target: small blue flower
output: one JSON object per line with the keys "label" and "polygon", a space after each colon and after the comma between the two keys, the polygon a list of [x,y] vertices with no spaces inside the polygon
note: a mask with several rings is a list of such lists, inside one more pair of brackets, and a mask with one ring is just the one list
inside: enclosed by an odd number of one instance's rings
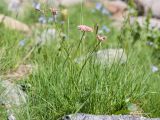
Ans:
{"label": "small blue flower", "polygon": [[21,2],[20,1],[16,1],[12,0],[13,1],[10,0],[8,7],[9,9],[10,10],[14,12],[18,12],[20,10],[21,6]]}
{"label": "small blue flower", "polygon": [[26,41],[25,40],[21,40],[20,42],[19,40],[19,46],[23,47],[25,45]]}
{"label": "small blue flower", "polygon": [[104,15],[111,16],[110,12],[105,8],[103,7],[101,11],[102,14]]}
{"label": "small blue flower", "polygon": [[103,31],[107,33],[111,32],[110,31],[110,30],[107,26],[103,25],[101,29]]}
{"label": "small blue flower", "polygon": [[35,9],[40,11],[41,9],[41,4],[36,2],[33,2],[33,6]]}
{"label": "small blue flower", "polygon": [[41,24],[43,24],[47,23],[46,17],[44,16],[40,16],[38,20]]}
{"label": "small blue flower", "polygon": [[158,71],[160,69],[156,66],[152,65],[151,68],[152,72],[154,73]]}
{"label": "small blue flower", "polygon": [[102,3],[97,2],[95,8],[96,10],[100,11],[101,10],[103,6]]}

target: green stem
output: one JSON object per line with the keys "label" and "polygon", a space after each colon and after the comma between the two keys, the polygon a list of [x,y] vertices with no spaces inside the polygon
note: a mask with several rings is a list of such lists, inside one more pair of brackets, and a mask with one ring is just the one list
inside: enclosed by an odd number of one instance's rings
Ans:
{"label": "green stem", "polygon": [[97,45],[94,47],[93,51],[91,51],[87,58],[82,66],[82,67],[79,73],[79,77],[80,77],[85,66],[89,59],[96,50],[98,46],[99,46],[101,42],[99,41]]}
{"label": "green stem", "polygon": [[78,46],[75,53],[76,54],[78,50],[83,39],[85,35],[85,31],[84,30],[80,40],[78,44]]}

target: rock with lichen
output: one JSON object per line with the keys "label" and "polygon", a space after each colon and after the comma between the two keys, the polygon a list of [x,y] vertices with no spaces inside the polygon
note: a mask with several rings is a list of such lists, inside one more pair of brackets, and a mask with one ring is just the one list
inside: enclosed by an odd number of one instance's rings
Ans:
{"label": "rock with lichen", "polygon": [[75,114],[67,115],[63,117],[62,116],[62,120],[160,120],[160,118],[148,118],[140,116],[126,115],[96,115],[86,114],[79,113]]}

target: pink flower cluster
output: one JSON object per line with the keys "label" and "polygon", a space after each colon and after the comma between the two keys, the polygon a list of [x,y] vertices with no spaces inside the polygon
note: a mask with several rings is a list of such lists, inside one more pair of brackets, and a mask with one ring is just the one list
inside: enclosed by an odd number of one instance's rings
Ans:
{"label": "pink flower cluster", "polygon": [[101,35],[97,35],[97,40],[99,40],[101,42],[106,40],[106,36]]}
{"label": "pink flower cluster", "polygon": [[[79,25],[78,28],[80,31],[85,32],[93,32],[93,28],[90,27],[85,25]],[[96,39],[101,42],[105,41],[107,37],[103,35],[98,34],[97,36],[96,34]]]}
{"label": "pink flower cluster", "polygon": [[85,25],[79,25],[78,28],[80,31],[87,32],[93,32],[93,28],[90,27]]}

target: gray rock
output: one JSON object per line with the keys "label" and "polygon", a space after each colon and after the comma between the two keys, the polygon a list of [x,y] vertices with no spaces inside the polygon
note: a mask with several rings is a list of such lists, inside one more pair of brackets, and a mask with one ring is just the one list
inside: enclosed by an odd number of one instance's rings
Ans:
{"label": "gray rock", "polygon": [[118,63],[122,64],[126,62],[127,60],[127,56],[124,51],[123,49],[107,49],[103,50],[100,50],[94,53],[90,56],[89,54],[85,56],[80,57],[76,59],[75,60],[76,63],[80,63],[87,59],[89,57],[93,57],[95,59],[95,63],[105,65],[110,65],[114,63]]}
{"label": "gray rock", "polygon": [[112,19],[115,20],[119,20],[117,21],[121,20],[120,21],[124,19],[124,17],[128,15],[128,13],[126,11],[128,10],[128,6],[125,2],[118,0],[111,1],[109,0],[100,0],[108,11],[112,14]]}
{"label": "gray rock", "polygon": [[[145,25],[146,21],[146,17],[140,17],[134,18],[136,17],[132,17],[131,16],[130,21],[132,25],[136,20],[138,22],[141,27],[143,27]],[[149,21],[149,27],[152,28],[156,28],[160,29],[160,20],[155,18],[151,18]]]}
{"label": "gray rock", "polygon": [[24,32],[28,33],[32,32],[31,31],[28,25],[25,24],[19,21],[8,16],[6,16],[2,14],[0,14],[0,22],[1,22],[7,27],[11,29],[12,29]]}
{"label": "gray rock", "polygon": [[27,102],[27,97],[26,93],[21,90],[21,87],[13,83],[8,80],[2,80],[4,81],[0,81],[0,87],[3,89],[0,89],[1,94],[0,95],[0,104],[4,105],[6,109],[7,113],[7,120],[16,120],[16,118],[14,114],[14,113],[18,114],[20,111],[19,107]]}
{"label": "gray rock", "polygon": [[16,107],[21,105],[25,103],[26,103],[27,99],[26,101],[27,96],[25,92],[22,91],[20,86],[10,82],[9,80],[2,80],[4,81],[0,81],[0,86],[1,84],[2,90],[0,96],[0,104],[2,104],[6,106],[9,106],[9,108],[12,107],[16,106]]}
{"label": "gray rock", "polygon": [[142,6],[143,8],[141,9],[144,9],[145,16],[147,14],[150,9],[152,12],[153,17],[155,17],[160,18],[160,9],[159,8],[160,4],[160,0],[135,0],[135,1],[138,6]]}
{"label": "gray rock", "polygon": [[97,62],[103,64],[111,64],[115,62],[116,63],[120,62],[118,63],[122,64],[125,63],[127,60],[127,56],[124,51],[123,49],[108,49],[104,50],[99,50],[96,54]]}
{"label": "gray rock", "polygon": [[160,118],[147,118],[139,116],[125,115],[94,115],[86,114],[82,114],[76,113],[78,114],[74,114],[68,115],[63,117],[62,120],[160,120]]}

